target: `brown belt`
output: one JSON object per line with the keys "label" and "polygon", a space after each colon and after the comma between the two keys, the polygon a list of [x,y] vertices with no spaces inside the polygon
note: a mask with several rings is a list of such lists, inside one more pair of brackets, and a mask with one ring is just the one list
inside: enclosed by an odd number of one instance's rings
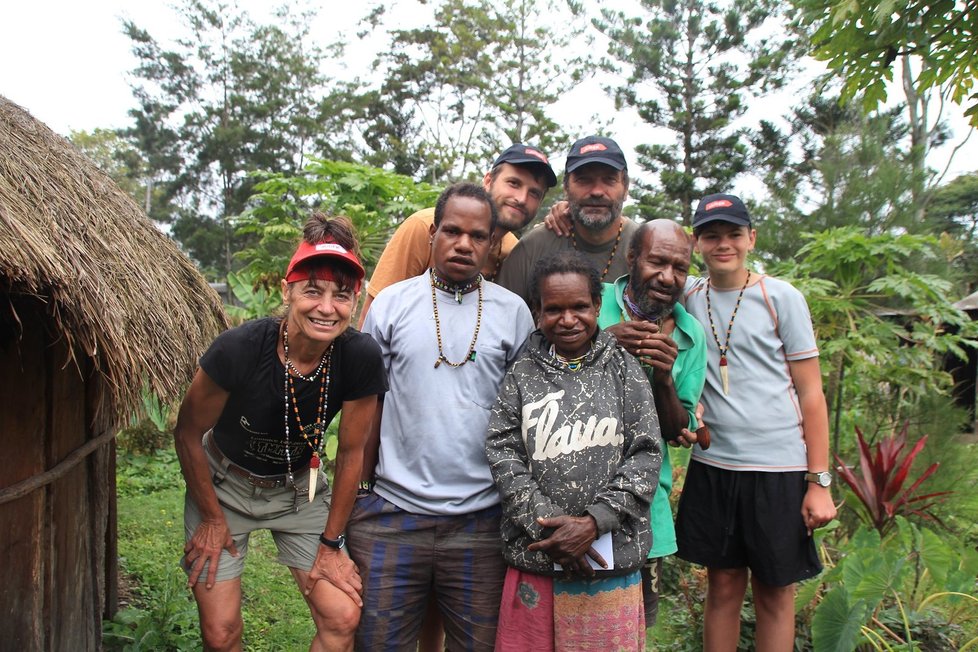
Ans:
{"label": "brown belt", "polygon": [[287,486],[288,480],[287,474],[269,475],[261,475],[255,474],[244,468],[234,463],[224,456],[218,447],[211,431],[204,439],[204,443],[207,448],[219,461],[221,466],[230,472],[244,479],[253,486],[267,489]]}

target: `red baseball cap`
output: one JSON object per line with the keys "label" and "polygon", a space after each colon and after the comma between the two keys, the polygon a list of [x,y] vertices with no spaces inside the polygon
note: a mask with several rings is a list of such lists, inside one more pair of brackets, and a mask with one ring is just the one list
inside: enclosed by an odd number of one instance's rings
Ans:
{"label": "red baseball cap", "polygon": [[290,262],[286,274],[286,281],[291,283],[300,280],[305,280],[309,276],[302,276],[296,268],[308,261],[315,258],[330,258],[345,262],[351,268],[358,280],[358,285],[365,275],[365,270],[356,254],[332,240],[328,240],[315,244],[311,244],[304,240],[299,245]]}

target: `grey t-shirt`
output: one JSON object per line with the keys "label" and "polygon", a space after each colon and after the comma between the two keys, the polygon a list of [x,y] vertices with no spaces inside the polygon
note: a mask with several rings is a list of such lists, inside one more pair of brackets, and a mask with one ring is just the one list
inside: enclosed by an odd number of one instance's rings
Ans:
{"label": "grey t-shirt", "polygon": [[[696,278],[686,283],[686,309],[700,321],[706,333],[707,347],[706,383],[701,400],[705,410],[704,419],[711,429],[712,445],[706,452],[694,446],[693,458],[704,463],[732,470],[755,471],[804,471],[808,469],[800,404],[789,370],[789,362],[819,356],[809,310],[803,295],[787,282],[762,275],[758,282],[747,288],[735,317],[727,352],[729,393],[724,395],[719,365],[720,355],[708,320],[705,295],[707,279]],[[719,290],[711,287],[710,294],[715,328],[721,344],[725,344],[727,327],[740,290]]]}
{"label": "grey t-shirt", "polygon": [[[574,238],[558,236],[544,226],[538,226],[522,237],[502,265],[497,281],[501,285],[520,296],[525,302],[529,303],[530,285],[533,267],[539,258],[561,251],[575,249]],[[622,218],[624,222],[620,237],[598,246],[592,246],[578,238],[576,242],[576,248],[592,263],[599,273],[610,267],[602,280],[611,284],[621,276],[628,273],[627,252],[632,236],[639,226],[629,218]]]}
{"label": "grey t-shirt", "polygon": [[[372,303],[364,328],[381,346],[390,386],[384,400],[375,490],[382,497],[408,512],[439,515],[463,515],[498,504],[499,497],[490,473],[485,452],[485,440],[490,413],[507,367],[516,359],[534,325],[528,309],[517,296],[490,281],[484,283],[482,316],[473,360],[457,368],[444,363],[434,367],[438,352],[429,273],[384,288]],[[464,359],[475,331],[478,309],[478,291],[463,295],[460,305],[450,293],[436,290],[443,354],[454,363]]]}

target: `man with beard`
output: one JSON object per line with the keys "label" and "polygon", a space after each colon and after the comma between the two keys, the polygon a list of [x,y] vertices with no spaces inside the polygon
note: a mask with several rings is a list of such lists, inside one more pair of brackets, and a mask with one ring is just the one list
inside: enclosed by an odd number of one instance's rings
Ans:
{"label": "man with beard", "polygon": [[637,227],[635,223],[621,214],[629,183],[626,161],[623,152],[613,139],[596,136],[589,136],[574,143],[567,157],[564,180],[564,193],[569,206],[572,225],[570,238],[561,237],[544,228],[537,228],[525,235],[513,249],[498,277],[497,282],[523,298],[529,305],[530,283],[533,266],[538,259],[546,255],[569,249],[578,250],[598,270],[602,281],[613,280],[628,271],[625,252]]}
{"label": "man with beard", "polygon": [[[679,304],[689,269],[693,242],[680,225],[669,220],[661,219],[642,224],[635,233],[626,254],[630,273],[617,279],[614,284],[605,283],[598,325],[616,336],[620,345],[640,360],[651,383],[663,439],[674,445],[690,446],[697,441],[695,432],[697,425],[695,410],[704,386],[706,371],[706,343],[702,325]],[[677,551],[676,536],[669,499],[673,479],[668,447],[663,446],[662,463],[658,486],[651,505],[653,544],[642,573],[646,626],[652,628],[656,619],[662,558]]]}
{"label": "man with beard", "polygon": [[[548,190],[556,184],[556,176],[545,153],[534,147],[518,143],[510,146],[500,154],[482,180],[482,186],[489,194],[498,211],[498,222],[494,235],[494,243],[482,270],[483,278],[496,282],[502,263],[519,241],[513,232],[523,229],[535,216]],[[367,286],[367,294],[358,325],[361,330],[371,304],[381,290],[395,283],[421,274],[433,265],[429,231],[434,221],[434,208],[426,208],[407,217],[393,234],[379,259]]]}

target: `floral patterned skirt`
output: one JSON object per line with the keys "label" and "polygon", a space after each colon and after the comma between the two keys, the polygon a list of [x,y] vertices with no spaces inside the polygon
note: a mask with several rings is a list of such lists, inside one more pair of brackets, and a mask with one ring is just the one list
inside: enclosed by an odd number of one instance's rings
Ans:
{"label": "floral patterned skirt", "polygon": [[520,652],[531,649],[537,652],[567,652],[580,650],[627,651],[645,650],[645,629],[640,572],[614,577],[585,580],[567,580],[529,573],[511,567],[507,570],[500,609],[495,648],[496,652]]}

